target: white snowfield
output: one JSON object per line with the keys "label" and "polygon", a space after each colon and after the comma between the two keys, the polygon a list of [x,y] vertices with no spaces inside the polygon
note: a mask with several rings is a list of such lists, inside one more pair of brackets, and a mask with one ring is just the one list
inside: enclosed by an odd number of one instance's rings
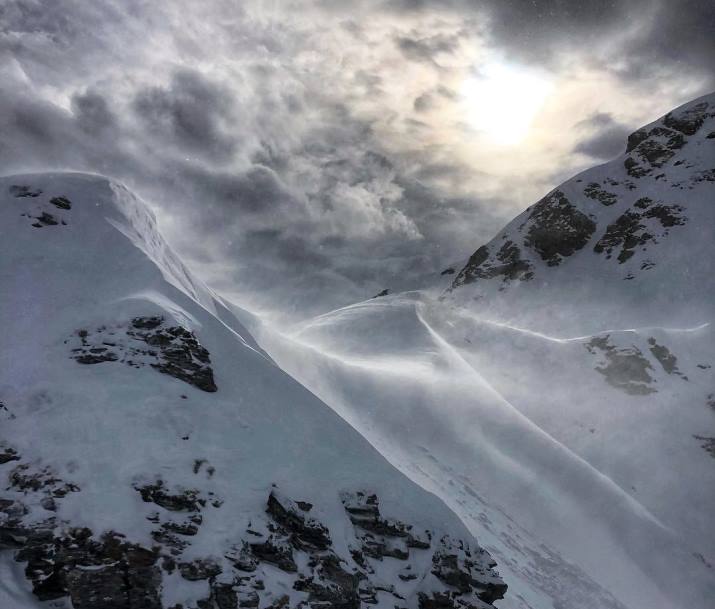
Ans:
{"label": "white snowfield", "polygon": [[515,219],[473,256],[446,292],[433,288],[372,299],[318,317],[289,332],[256,326],[253,334],[275,361],[344,417],[401,470],[446,501],[493,554],[510,589],[498,607],[547,608],[711,609],[715,592],[715,340],[715,94],[694,101],[634,133],[623,156],[572,178]]}
{"label": "white snowfield", "polygon": [[[119,184],[98,176],[76,174],[16,175],[0,179],[0,328],[0,477],[0,608],[14,609],[40,606],[86,608],[220,607],[321,605],[335,593],[348,608],[366,600],[381,607],[418,607],[433,595],[454,590],[434,574],[439,552],[456,556],[460,565],[445,567],[446,579],[470,558],[472,580],[459,593],[470,606],[486,608],[500,585],[489,558],[446,504],[398,471],[343,419],[273,363],[225,304],[194,278],[161,238],[149,208]],[[107,548],[90,545],[110,531],[122,540],[121,560]],[[269,495],[278,502],[268,516]],[[140,601],[130,596],[147,586]],[[90,528],[91,540],[78,529]],[[83,547],[79,560],[71,551]]]}
{"label": "white snowfield", "polygon": [[[223,609],[219,585],[233,583],[240,606],[250,606],[249,582],[229,582],[237,560],[230,550],[252,531],[271,536],[265,503],[275,483],[278,500],[309,523],[311,517],[329,529],[332,546],[346,570],[361,569],[350,549],[365,542],[365,529],[354,523],[374,492],[382,515],[412,525],[411,534],[432,531],[429,551],[410,547],[407,562],[389,539],[380,558],[367,558],[377,606],[444,609],[419,597],[455,589],[433,574],[442,537],[469,540],[482,584],[496,581],[470,534],[493,556],[508,588],[499,609],[712,609],[715,592],[715,378],[713,253],[715,217],[715,96],[707,96],[638,131],[624,157],[575,177],[525,212],[473,256],[447,292],[433,287],[369,300],[318,317],[291,331],[279,330],[211,293],[187,271],[161,238],[148,209],[121,186],[93,175],[14,176],[0,180],[0,212],[4,234],[0,246],[0,402],[0,458],[19,458],[0,464],[2,477],[27,463],[31,473],[49,465],[58,481],[34,491],[21,474],[0,498],[27,504],[26,523],[55,517],[58,526],[119,531],[144,548],[156,543],[157,526],[186,527],[185,513],[167,510],[171,501],[205,499],[200,524],[175,562],[214,559],[223,573],[196,581],[162,566],[164,607],[195,607],[211,593],[208,607]],[[294,590],[295,575],[260,560],[256,572],[265,584],[258,607],[296,607],[309,593]],[[0,607],[42,607],[10,550],[0,553]],[[178,334],[171,344],[188,345],[193,359],[178,373],[158,331],[182,326],[210,353],[211,376],[192,337]],[[297,572],[309,570],[310,555],[294,550]],[[64,483],[77,486],[60,492],[51,507],[46,490]],[[487,602],[473,596],[457,606],[485,608]],[[72,202],[71,210],[50,203],[58,195]],[[308,514],[287,498],[314,504]],[[371,605],[370,593],[360,593],[360,605]],[[315,572],[319,581],[329,570],[326,563]]]}

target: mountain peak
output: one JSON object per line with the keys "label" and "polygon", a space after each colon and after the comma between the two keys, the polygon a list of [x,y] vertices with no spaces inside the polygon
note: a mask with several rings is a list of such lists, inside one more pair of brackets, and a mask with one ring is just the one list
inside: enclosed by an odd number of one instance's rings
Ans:
{"label": "mountain peak", "polygon": [[[598,324],[626,303],[640,302],[639,313],[656,326],[667,317],[672,321],[703,318],[703,311],[708,310],[713,287],[708,256],[687,256],[690,251],[704,252],[712,248],[712,227],[715,219],[712,203],[712,187],[715,180],[715,92],[679,107],[629,135],[625,153],[613,161],[585,171],[562,184],[510,222],[492,241],[479,247],[456,276],[445,297],[460,304],[489,296],[500,304],[493,309],[498,316],[519,316],[517,303],[527,292],[532,303],[561,302]],[[673,287],[666,296],[661,288],[665,281]]]}

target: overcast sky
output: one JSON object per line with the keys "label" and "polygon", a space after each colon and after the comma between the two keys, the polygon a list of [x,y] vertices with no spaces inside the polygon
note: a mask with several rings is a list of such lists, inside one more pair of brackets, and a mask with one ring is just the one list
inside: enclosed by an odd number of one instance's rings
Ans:
{"label": "overcast sky", "polygon": [[467,256],[521,210],[571,174],[621,153],[628,132],[690,99],[715,88],[715,4],[712,0],[355,0],[273,1],[201,0],[2,0],[0,7],[0,173],[71,169],[104,173],[125,182],[155,208],[165,235],[198,275],[242,305],[287,319],[304,317],[371,296],[382,289],[432,274]]}

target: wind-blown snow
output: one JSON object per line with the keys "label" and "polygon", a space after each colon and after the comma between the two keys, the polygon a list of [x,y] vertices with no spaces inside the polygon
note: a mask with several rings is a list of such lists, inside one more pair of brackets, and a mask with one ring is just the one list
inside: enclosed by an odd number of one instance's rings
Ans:
{"label": "wind-blown snow", "polygon": [[276,361],[342,415],[400,469],[441,496],[487,544],[511,586],[502,606],[630,607],[709,608],[715,595],[715,534],[711,513],[715,500],[715,466],[711,454],[715,432],[715,353],[713,349],[715,229],[715,94],[683,106],[631,136],[628,152],[618,159],[574,177],[516,219],[475,254],[444,295],[432,289],[387,296],[350,306],[311,320],[295,331],[280,333],[266,327],[253,329],[260,342]]}
{"label": "wind-blown snow", "polygon": [[[471,532],[494,557],[509,588],[499,609],[710,609],[715,593],[715,534],[712,523],[715,488],[714,282],[712,270],[715,217],[715,97],[694,101],[631,135],[624,156],[569,180],[514,220],[488,244],[479,248],[457,275],[441,276],[423,290],[386,295],[317,317],[290,332],[279,331],[214,294],[194,278],[164,242],[148,209],[126,189],[101,177],[80,175],[13,176],[0,181],[0,215],[8,238],[0,242],[0,326],[5,330],[0,355],[0,453],[10,460],[2,468],[51,466],[60,482],[73,485],[56,504],[56,519],[95,531],[120,530],[138,544],[152,544],[154,504],[141,500],[166,488],[192,490],[207,501],[199,531],[183,551],[182,560],[213,558],[225,565],[228,540],[240,540],[249,527],[260,529],[272,483],[283,496],[315,504],[310,514],[330,530],[336,554],[348,557],[358,529],[339,492],[368,488],[379,496],[381,514],[441,536],[469,539]],[[411,550],[422,579],[400,579],[394,556],[375,563],[378,577],[397,584],[409,607],[420,605],[419,591],[439,589],[428,555]],[[206,581],[189,581],[176,572],[164,574],[164,604],[198,602],[206,593]],[[14,563],[1,558],[0,600],[36,606]],[[301,597],[284,573],[270,566],[265,575],[270,592],[260,609],[285,589],[293,606]],[[377,603],[392,607],[397,597],[382,590]],[[28,517],[40,520],[51,515],[35,504]]]}
{"label": "wind-blown snow", "polygon": [[[34,526],[64,534],[85,526],[97,536],[111,530],[146,548],[157,545],[157,518],[170,518],[168,526],[188,531],[165,543],[177,561],[215,560],[228,576],[232,569],[224,556],[246,539],[247,528],[260,532],[269,494],[277,488],[287,497],[311,502],[310,515],[330,530],[333,551],[352,569],[350,545],[357,539],[340,493],[367,490],[378,495],[380,515],[409,524],[414,533],[431,530],[431,550],[437,550],[444,535],[476,544],[462,523],[441,501],[398,472],[346,422],[274,364],[223,302],[196,280],[164,242],[147,207],[119,184],[98,176],[75,174],[42,174],[0,178],[0,218],[5,236],[0,243],[0,326],[3,330],[0,354],[0,432],[0,473],[11,481],[0,502],[0,549],[24,534],[22,527]],[[377,575],[401,593],[405,606],[416,607],[418,595],[444,588],[430,571],[430,553],[412,548],[410,556],[425,556],[418,578],[398,579],[392,563],[413,564],[391,558],[374,562]],[[207,581],[189,581],[168,567],[164,584],[164,607],[180,602],[186,607],[209,595]],[[261,592],[261,608],[286,593],[295,603],[305,598],[277,568],[260,566],[266,592]],[[0,587],[5,599],[26,598],[24,584],[4,575]],[[375,601],[393,607],[395,596],[378,590]],[[20,525],[12,525],[13,504],[26,512]],[[175,511],[195,515],[188,522],[175,521]],[[3,557],[3,573],[18,571]],[[212,368],[211,384],[207,380],[206,366]]]}

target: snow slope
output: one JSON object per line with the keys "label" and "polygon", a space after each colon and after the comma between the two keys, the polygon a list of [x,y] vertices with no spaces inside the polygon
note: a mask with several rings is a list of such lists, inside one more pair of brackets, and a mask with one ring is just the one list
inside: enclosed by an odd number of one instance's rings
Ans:
{"label": "snow slope", "polygon": [[98,176],[75,174],[16,175],[0,179],[0,328],[0,475],[3,481],[0,503],[0,606],[15,609],[41,606],[122,609],[268,607],[307,605],[353,608],[365,603],[388,607],[472,606],[484,609],[506,589],[492,568],[493,563],[458,519],[441,501],[402,475],[340,417],[276,366],[224,303],[196,280],[164,242],[149,209],[121,185]]}
{"label": "snow slope", "polygon": [[576,336],[595,333],[613,327],[628,328],[654,326],[689,328],[711,321],[715,302],[715,281],[712,270],[715,235],[715,93],[688,103],[630,135],[625,153],[612,161],[586,171],[565,182],[514,219],[488,243],[477,250],[452,283],[446,302],[466,306],[486,317],[554,335]]}
{"label": "snow slope", "polygon": [[397,467],[443,498],[491,550],[511,588],[503,607],[710,608],[715,595],[715,534],[711,517],[715,498],[715,384],[712,327],[715,298],[713,274],[715,210],[715,94],[691,102],[631,135],[624,156],[572,178],[514,220],[486,246],[479,248],[440,299],[429,290],[384,296],[315,318],[294,331],[281,333],[257,323],[252,332],[275,361],[319,396],[364,435]]}

